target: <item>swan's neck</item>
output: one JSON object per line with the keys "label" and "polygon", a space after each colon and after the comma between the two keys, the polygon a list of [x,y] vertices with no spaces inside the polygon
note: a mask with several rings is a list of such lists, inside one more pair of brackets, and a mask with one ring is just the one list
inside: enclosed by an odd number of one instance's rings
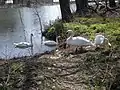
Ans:
{"label": "swan's neck", "polygon": [[72,39],[72,38],[74,35],[74,33],[70,33],[72,34],[68,37],[68,40]]}
{"label": "swan's neck", "polygon": [[73,37],[74,35],[73,31],[70,36]]}
{"label": "swan's neck", "polygon": [[32,36],[33,38],[32,34],[30,37],[31,45],[33,45]]}
{"label": "swan's neck", "polygon": [[56,38],[56,42],[59,43],[58,38],[57,36]]}
{"label": "swan's neck", "polygon": [[105,39],[107,42],[110,47],[111,45],[111,44],[108,39],[109,38],[105,38]]}

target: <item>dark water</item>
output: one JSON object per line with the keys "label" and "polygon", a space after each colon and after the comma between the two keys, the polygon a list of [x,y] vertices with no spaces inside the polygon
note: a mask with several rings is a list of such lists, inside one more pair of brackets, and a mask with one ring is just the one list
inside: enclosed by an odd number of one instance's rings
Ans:
{"label": "dark water", "polygon": [[[24,7],[22,8],[16,8],[0,9],[0,58],[4,58],[6,59],[14,57],[28,56],[31,55],[30,50],[31,52],[30,48],[24,49],[19,49],[14,47],[13,43],[16,42],[20,42],[25,41],[30,42],[30,34],[32,33],[34,34],[33,38],[34,54],[38,53],[42,53],[46,51],[50,51],[54,49],[55,49],[55,47],[51,48],[47,47],[48,46],[41,45],[41,34],[40,27],[39,23],[38,16],[37,16],[34,8],[30,8]],[[44,31],[44,25],[48,25],[50,21],[53,21],[58,18],[61,18],[61,14],[59,5],[51,5],[47,6],[39,6],[37,9],[38,12],[42,22],[43,28]],[[75,5],[71,5],[71,8],[72,10],[75,9]]]}

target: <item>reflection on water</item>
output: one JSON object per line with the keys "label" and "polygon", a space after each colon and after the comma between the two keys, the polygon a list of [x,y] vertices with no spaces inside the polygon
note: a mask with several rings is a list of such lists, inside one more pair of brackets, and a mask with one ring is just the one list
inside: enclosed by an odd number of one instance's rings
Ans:
{"label": "reflection on water", "polygon": [[[38,17],[35,12],[35,9],[33,8],[29,8],[23,7],[25,8],[16,8],[0,9],[0,42],[0,58],[6,58],[19,57],[27,55],[30,55],[30,48],[25,49],[21,49],[15,48],[13,44],[14,42],[18,42],[25,41],[30,42],[30,34],[32,33],[34,34],[33,38],[34,48],[34,54],[38,53],[42,53],[46,51],[49,51],[55,48],[50,48],[46,46],[42,45],[41,44],[41,35],[39,22]],[[40,6],[37,10],[41,19],[43,25],[48,25],[50,20],[54,20],[58,18],[61,18],[61,15],[59,5],[55,5],[51,6]],[[20,14],[19,12],[20,10]],[[43,28],[44,30],[44,27]]]}

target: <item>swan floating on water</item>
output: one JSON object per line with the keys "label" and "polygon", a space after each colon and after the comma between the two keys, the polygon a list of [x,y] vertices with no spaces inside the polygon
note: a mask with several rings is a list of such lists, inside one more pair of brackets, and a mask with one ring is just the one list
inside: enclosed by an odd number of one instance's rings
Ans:
{"label": "swan floating on water", "polygon": [[13,4],[13,0],[8,0],[4,2],[7,4]]}
{"label": "swan floating on water", "polygon": [[43,42],[43,44],[50,47],[55,46],[57,46],[59,44],[58,39],[61,37],[59,36],[57,37],[56,38],[56,42],[52,40],[48,40]]}
{"label": "swan floating on water", "polygon": [[13,43],[15,47],[16,48],[25,49],[26,48],[33,47],[33,43],[32,40],[33,34],[31,34],[30,37],[30,42],[32,43],[26,42]]}

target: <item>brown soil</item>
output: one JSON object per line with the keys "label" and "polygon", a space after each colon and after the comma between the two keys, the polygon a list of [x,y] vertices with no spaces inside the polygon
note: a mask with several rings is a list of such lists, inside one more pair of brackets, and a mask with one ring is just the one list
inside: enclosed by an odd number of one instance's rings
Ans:
{"label": "brown soil", "polygon": [[[48,54],[45,54],[41,56],[28,57],[10,60],[8,61],[3,61],[3,59],[0,63],[0,68],[1,72],[0,77],[0,86],[1,90],[12,90],[10,89],[19,90],[88,90],[96,86],[100,86],[100,89],[97,90],[105,90],[106,86],[111,87],[116,80],[116,75],[118,74],[119,62],[120,58],[119,54],[120,52],[119,50],[115,50],[115,51],[110,49],[108,50],[101,49],[89,51],[81,52],[76,53],[78,54],[73,53],[69,53],[68,50],[64,49],[65,50],[60,50],[54,51]],[[107,85],[111,83],[109,82],[114,82],[110,85]]]}

